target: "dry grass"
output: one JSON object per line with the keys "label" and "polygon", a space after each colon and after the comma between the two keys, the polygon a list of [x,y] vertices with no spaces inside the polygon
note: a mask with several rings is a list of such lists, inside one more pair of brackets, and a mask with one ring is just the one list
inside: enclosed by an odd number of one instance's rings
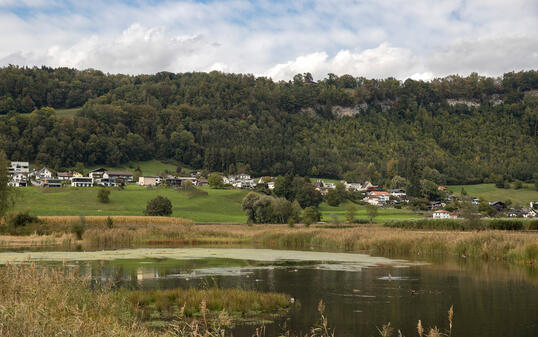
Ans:
{"label": "dry grass", "polygon": [[0,336],[11,337],[54,336],[138,336],[143,337],[153,335],[136,321],[134,312],[126,301],[115,293],[105,289],[97,290],[90,290],[89,281],[79,278],[75,275],[64,270],[55,270],[41,269],[31,266],[21,266],[9,265],[4,267],[0,276]]}
{"label": "dry grass", "polygon": [[[145,216],[110,216],[116,226],[135,226],[151,224],[156,225],[181,225],[194,224],[191,220],[173,217]],[[40,216],[39,219],[51,224],[68,227],[80,221],[80,216]],[[108,217],[106,216],[85,216],[85,221],[88,226],[100,226],[105,224]]]}

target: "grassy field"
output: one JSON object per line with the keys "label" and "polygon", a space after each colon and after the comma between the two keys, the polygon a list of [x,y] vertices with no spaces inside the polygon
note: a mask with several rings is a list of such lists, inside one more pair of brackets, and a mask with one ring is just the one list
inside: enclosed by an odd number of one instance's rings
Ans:
{"label": "grassy field", "polygon": [[469,196],[483,198],[488,201],[505,201],[509,199],[511,200],[513,204],[517,204],[528,207],[530,201],[538,201],[538,191],[534,190],[530,184],[528,188],[517,189],[511,188],[510,189],[498,188],[493,184],[479,184],[475,185],[456,185],[448,186],[448,189],[460,197],[462,188],[464,188],[466,192]]}
{"label": "grassy field", "polygon": [[[78,188],[64,187],[60,189],[44,189],[33,187],[21,189],[21,199],[17,203],[15,209],[21,211],[30,209],[32,215],[48,216],[107,215],[142,216],[147,202],[159,195],[169,198],[173,206],[173,216],[192,220],[196,222],[235,223],[246,223],[247,219],[241,208],[241,201],[249,191],[243,190],[217,190],[209,188],[201,188],[208,195],[201,195],[193,196],[187,193],[168,188],[147,188],[134,185],[130,185],[123,190],[111,190],[110,203],[104,204],[97,201],[97,188]],[[416,219],[421,217],[409,210],[386,209],[380,209],[376,221],[384,222],[390,220]],[[324,203],[320,207],[325,222],[332,222],[335,216],[338,221],[344,221],[348,204],[344,203],[337,207],[331,207]],[[367,219],[364,207],[356,205],[357,209],[356,218]]]}
{"label": "grassy field", "polygon": [[142,215],[148,201],[159,195],[169,198],[173,206],[173,216],[192,220],[198,222],[225,222],[246,223],[246,217],[241,209],[241,201],[248,191],[236,190],[216,190],[208,188],[203,188],[209,194],[192,197],[187,193],[167,188],[148,188],[132,185],[122,190],[112,190],[109,203],[104,204],[97,201],[97,194],[98,188],[76,188],[66,187],[58,189],[44,189],[33,187],[21,189],[22,199],[17,202],[15,209],[20,210],[31,209],[31,214],[48,216],[77,215],[128,215],[138,216]]}
{"label": "grassy field", "polygon": [[[142,171],[142,175],[158,175],[167,170],[175,174],[177,166],[173,164],[169,163],[165,163],[158,160],[150,160],[148,161],[134,161],[114,167],[102,166],[93,166],[87,169],[89,171],[100,167],[104,167],[112,171],[129,171],[133,173],[138,166]],[[186,174],[191,171],[183,167],[182,172]]]}

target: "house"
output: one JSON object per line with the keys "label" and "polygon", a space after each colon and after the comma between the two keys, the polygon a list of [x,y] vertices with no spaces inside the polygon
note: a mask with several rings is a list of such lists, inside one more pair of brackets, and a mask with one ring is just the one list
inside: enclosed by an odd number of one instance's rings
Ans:
{"label": "house", "polygon": [[269,182],[268,181],[267,186],[269,190],[274,190],[275,186],[275,182]]}
{"label": "house", "polygon": [[438,186],[438,190],[441,191],[446,191],[447,190],[446,186],[440,186],[442,185]]}
{"label": "house", "polygon": [[507,211],[506,215],[509,217],[521,217],[523,216],[522,211],[521,209],[511,208]]}
{"label": "house", "polygon": [[362,184],[358,183],[349,183],[345,181],[341,182],[343,183],[347,191],[359,191],[363,190],[363,188]]}
{"label": "house", "polygon": [[476,205],[480,204],[479,203],[479,199],[475,197],[471,197],[471,202]]}
{"label": "house", "polygon": [[439,209],[446,206],[446,204],[442,203],[439,201],[433,201],[429,203],[428,208],[431,209]]}
{"label": "house", "polygon": [[41,185],[44,187],[62,187],[62,180],[58,179],[55,179],[50,178],[42,180]]}
{"label": "house", "polygon": [[532,218],[536,217],[538,213],[535,210],[531,208],[522,208],[521,210],[522,212],[522,216],[525,218]]}
{"label": "house", "polygon": [[182,182],[182,180],[177,177],[169,175],[164,178],[164,182],[167,186],[174,187],[180,187]]}
{"label": "house", "polygon": [[105,187],[115,187],[121,184],[119,180],[121,180],[122,179],[110,178],[103,178],[105,177],[98,179],[94,179],[95,183],[95,185],[97,185]]}
{"label": "house", "polygon": [[384,191],[384,189],[382,185],[372,185],[368,186],[366,190],[369,192],[374,191]]}
{"label": "house", "polygon": [[534,209],[538,209],[538,201],[532,201],[529,203],[530,207],[530,208]]}
{"label": "house", "polygon": [[407,196],[405,190],[401,189],[391,189],[390,191],[389,189],[389,194],[394,197],[401,199],[405,199]]}
{"label": "house", "polygon": [[83,174],[79,173],[80,172],[73,171],[72,173],[72,177],[84,177]]}
{"label": "house", "polygon": [[73,178],[73,173],[67,171],[65,172],[58,172],[57,175],[58,179],[63,180],[71,180],[72,176]]}
{"label": "house", "polygon": [[[114,179],[116,180],[121,179],[124,183],[128,183],[133,181],[133,175],[131,172],[125,171],[106,171],[105,173],[104,171],[102,178],[109,179]],[[122,181],[116,181],[119,183]]]}
{"label": "house", "polygon": [[433,212],[432,217],[435,219],[443,219],[456,218],[457,216],[455,214],[445,210],[441,209]]}
{"label": "house", "polygon": [[197,179],[196,184],[198,186],[208,186],[209,184],[208,180],[206,179]]}
{"label": "house", "polygon": [[492,202],[489,202],[489,205],[496,208],[498,212],[499,211],[503,211],[506,207],[506,204],[500,201],[496,201]]}
{"label": "house", "polygon": [[367,194],[367,196],[363,200],[367,202],[372,205],[378,206],[382,206],[388,202],[390,198],[390,194],[388,192],[384,191],[372,191]]}
{"label": "house", "polygon": [[104,172],[105,174],[108,170],[104,168],[98,168],[89,172],[89,177],[93,178],[95,180],[103,178]]}
{"label": "house", "polygon": [[158,183],[158,177],[152,176],[141,176],[138,181],[137,184],[141,186],[156,186]]}
{"label": "house", "polygon": [[8,172],[10,176],[21,173],[24,174],[28,174],[29,172],[29,162],[25,162],[14,161],[10,162],[10,166],[8,168]]}
{"label": "house", "polygon": [[28,183],[27,173],[17,173],[13,175],[8,183],[9,186],[14,187],[25,187],[29,184]]}
{"label": "house", "polygon": [[36,180],[39,182],[52,178],[52,171],[45,167],[41,169],[36,171],[35,170],[30,173],[29,175],[35,177],[35,181]]}
{"label": "house", "polygon": [[72,177],[71,180],[71,186],[74,187],[91,187],[94,185],[94,181],[93,178],[89,177]]}

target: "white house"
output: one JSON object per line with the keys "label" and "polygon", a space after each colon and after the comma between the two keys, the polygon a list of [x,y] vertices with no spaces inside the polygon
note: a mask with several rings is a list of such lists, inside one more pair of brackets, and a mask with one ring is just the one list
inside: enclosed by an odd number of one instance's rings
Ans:
{"label": "white house", "polygon": [[133,178],[133,174],[131,172],[123,171],[106,171],[105,173],[104,171],[102,178],[107,179],[121,179],[125,182],[132,182]]}
{"label": "white house", "polygon": [[14,187],[25,187],[28,185],[28,181],[27,174],[23,173],[17,173],[13,175],[12,175],[11,179],[8,183],[9,186]]}
{"label": "white house", "polygon": [[141,186],[156,186],[158,183],[159,177],[151,176],[140,176],[137,184]]}
{"label": "white house", "polygon": [[398,198],[406,198],[406,194],[405,190],[401,189],[393,189],[391,190],[390,191],[390,195],[395,197]]}
{"label": "white house", "polygon": [[89,171],[89,177],[93,178],[94,179],[99,179],[103,178],[104,172],[105,174],[108,170],[104,168],[99,168],[94,170],[93,169],[90,173]]}
{"label": "white house", "polygon": [[349,183],[345,181],[342,182],[346,188],[347,191],[362,191],[363,189],[363,188],[362,184],[358,183]]}
{"label": "white house", "polygon": [[75,177],[71,178],[71,186],[74,187],[92,187],[94,183],[93,178],[89,177]]}
{"label": "white house", "polygon": [[26,162],[12,161],[8,169],[9,174],[11,175],[20,174],[18,173],[28,174],[29,172],[29,162]]}
{"label": "white house", "polygon": [[268,181],[267,186],[269,190],[274,190],[275,186],[275,182],[269,182]]}
{"label": "white house", "polygon": [[432,217],[435,219],[444,219],[455,218],[455,216],[448,211],[444,210],[440,209],[442,210],[435,210],[437,211],[433,212]]}
{"label": "white house", "polygon": [[42,181],[47,180],[52,178],[52,172],[47,168],[45,167],[41,169],[36,171],[34,171],[29,175],[35,177],[36,180],[41,182]]}
{"label": "white house", "polygon": [[58,172],[57,175],[58,179],[68,181],[66,180],[71,180],[72,176],[73,178],[73,173],[68,171],[64,172]]}

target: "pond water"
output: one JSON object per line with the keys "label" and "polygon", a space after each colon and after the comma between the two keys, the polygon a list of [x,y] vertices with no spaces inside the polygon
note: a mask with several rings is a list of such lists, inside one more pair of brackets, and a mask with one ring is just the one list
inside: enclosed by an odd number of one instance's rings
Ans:
{"label": "pond water", "polygon": [[[452,304],[455,312],[453,336],[538,336],[538,275],[536,270],[490,263],[474,263],[466,260],[446,261],[427,264],[355,254],[289,251],[261,249],[206,249],[198,248],[164,249],[160,248],[88,252],[58,252],[0,253],[0,262],[17,260],[60,261],[70,267],[78,266],[82,274],[86,273],[97,280],[111,280],[120,286],[139,289],[204,287],[239,288],[247,290],[282,292],[295,297],[300,304],[292,309],[288,315],[267,326],[267,336],[275,336],[285,327],[297,334],[306,333],[319,318],[317,311],[318,302],[322,299],[325,303],[330,326],[335,327],[337,336],[377,336],[377,327],[388,322],[406,336],[416,335],[416,325],[419,318],[425,327],[437,326],[443,330],[448,329],[447,311]],[[255,326],[237,326],[234,331],[234,336],[252,336]]]}

